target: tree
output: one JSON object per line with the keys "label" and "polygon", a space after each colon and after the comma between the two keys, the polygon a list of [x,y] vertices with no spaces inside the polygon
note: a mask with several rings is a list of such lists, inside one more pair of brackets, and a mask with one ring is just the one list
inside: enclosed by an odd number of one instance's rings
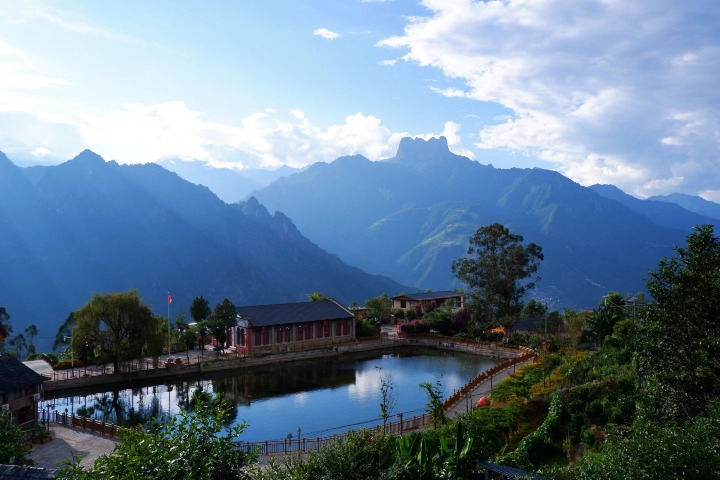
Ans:
{"label": "tree", "polygon": [[22,358],[24,356],[23,353],[27,348],[27,343],[24,335],[21,333],[14,337],[9,341],[9,345],[15,348],[18,356]]}
{"label": "tree", "polygon": [[10,321],[11,316],[10,315],[7,311],[5,307],[0,307],[0,324],[5,328],[8,333],[12,333],[13,330]]}
{"label": "tree", "polygon": [[206,338],[209,331],[208,321],[204,320],[197,324],[197,330],[200,342],[201,354],[201,358],[205,357],[204,356]]}
{"label": "tree", "polygon": [[428,382],[424,382],[419,385],[421,390],[425,391],[429,401],[426,404],[426,411],[431,417],[434,428],[438,428],[446,423],[447,419],[444,408],[443,400],[442,385],[441,380],[439,377],[434,384]]}
{"label": "tree", "polygon": [[196,340],[196,332],[193,328],[189,328],[182,332],[182,343],[186,350],[187,358],[189,362],[189,351],[195,348]]}
{"label": "tree", "polygon": [[58,329],[51,349],[55,350],[66,342],[66,337],[72,337],[72,330],[76,323],[74,312],[70,312],[68,316]]}
{"label": "tree", "polygon": [[138,358],[148,348],[148,342],[165,329],[153,314],[149,306],[142,301],[136,290],[104,294],[97,294],[74,314],[77,321],[72,334],[72,349],[77,352],[86,344],[93,345],[95,350],[102,354],[103,360],[112,361],[115,373],[120,371],[120,362]]}
{"label": "tree", "polygon": [[314,302],[329,300],[330,299],[320,292],[315,292],[311,294],[306,295],[308,296],[309,301]]}
{"label": "tree", "polygon": [[384,373],[382,367],[378,366],[374,366],[380,374],[380,387],[381,399],[380,408],[381,412],[380,417],[383,422],[383,433],[386,433],[387,423],[391,415],[392,411],[395,407],[397,402],[397,396],[394,391],[391,377],[387,374]]}
{"label": "tree", "polygon": [[543,303],[532,298],[524,307],[520,315],[521,318],[527,318],[544,317],[548,312],[547,306]]}
{"label": "tree", "polygon": [[28,463],[28,457],[30,450],[28,447],[28,433],[20,427],[16,426],[9,412],[0,411],[0,464],[15,464],[20,465]]}
{"label": "tree", "polygon": [[58,477],[70,480],[101,480],[114,478],[143,479],[233,480],[248,479],[247,466],[257,461],[257,454],[241,449],[240,437],[246,428],[245,424],[228,427],[230,416],[229,406],[223,401],[206,402],[200,395],[194,398],[193,411],[183,410],[167,423],[161,424],[154,418],[147,429],[141,426],[121,431],[122,440],[115,448],[113,454],[98,458],[91,469],[85,470],[77,462],[62,469]]}
{"label": "tree", "polygon": [[208,300],[202,296],[194,298],[192,303],[190,307],[190,314],[194,321],[194,322],[199,324],[201,322],[208,319],[212,312],[210,308]]}
{"label": "tree", "polygon": [[365,306],[368,319],[374,319],[378,321],[383,321],[389,318],[389,316],[392,310],[392,300],[385,293],[381,295],[370,299],[365,302]]}
{"label": "tree", "polygon": [[231,301],[226,298],[223,301],[217,304],[209,320],[208,325],[220,349],[223,350],[228,337],[228,329],[236,326],[237,320],[237,309]]}
{"label": "tree", "polygon": [[598,308],[594,310],[589,320],[589,324],[595,335],[595,342],[597,346],[602,346],[606,337],[612,334],[616,324],[626,318],[626,311],[625,313],[626,302],[622,295],[617,292],[609,292],[603,299]]}
{"label": "tree", "polygon": [[479,228],[469,241],[468,255],[452,262],[452,272],[469,287],[470,305],[476,320],[484,320],[505,325],[511,324],[522,309],[521,298],[535,286],[535,282],[541,279],[536,274],[540,263],[544,258],[541,247],[533,243],[523,246],[523,237],[517,234],[513,234],[503,225],[497,223]]}
{"label": "tree", "polygon": [[[10,321],[10,315],[7,311],[5,307],[0,307],[0,324],[4,327],[8,334],[12,333],[12,327]],[[2,353],[4,346],[4,340],[0,340],[0,353]]]}
{"label": "tree", "polygon": [[710,400],[720,396],[720,306],[720,239],[714,235],[713,227],[709,225],[694,227],[684,248],[676,247],[677,257],[660,261],[657,270],[650,273],[647,288],[654,302],[640,312],[638,324],[636,362],[644,394],[642,400],[643,412],[651,418],[682,423],[706,412]]}
{"label": "tree", "polygon": [[427,321],[433,330],[446,334],[451,334],[453,327],[453,300],[448,298],[444,303],[425,315],[424,320]]}
{"label": "tree", "polygon": [[23,331],[30,337],[28,345],[28,353],[31,354],[35,353],[34,337],[38,335],[38,329],[35,324],[31,324]]}

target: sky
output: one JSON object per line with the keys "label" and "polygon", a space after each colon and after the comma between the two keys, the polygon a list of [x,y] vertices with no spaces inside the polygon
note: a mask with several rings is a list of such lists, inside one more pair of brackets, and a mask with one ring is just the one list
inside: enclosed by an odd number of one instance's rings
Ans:
{"label": "sky", "polygon": [[0,150],[18,165],[57,164],[88,148],[118,163],[145,163],[168,157],[203,160],[212,165],[236,169],[298,167],[359,153],[375,161],[394,156],[401,137],[447,136],[451,151],[499,168],[536,167],[555,170],[583,185],[611,183],[640,198],[680,191],[720,202],[720,3],[716,0],[492,0],[306,0],[222,1],[170,0],[107,2],[92,0],[0,0]]}

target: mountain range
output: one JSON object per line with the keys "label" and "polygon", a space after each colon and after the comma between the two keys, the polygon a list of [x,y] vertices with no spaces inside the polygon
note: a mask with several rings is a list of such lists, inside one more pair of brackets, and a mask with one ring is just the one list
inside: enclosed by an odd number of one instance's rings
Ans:
{"label": "mountain range", "polygon": [[189,161],[171,157],[161,159],[156,163],[168,170],[176,173],[181,177],[193,183],[206,186],[212,190],[219,198],[227,203],[235,203],[246,199],[249,194],[254,190],[267,186],[279,178],[293,174],[301,170],[285,166],[275,170],[246,169],[241,172],[226,168],[217,168],[209,166],[207,162],[196,160]]}
{"label": "mountain range", "polygon": [[386,277],[367,274],[342,262],[301,235],[288,217],[281,213],[270,214],[255,198],[231,205],[222,201],[206,187],[195,185],[156,164],[124,165],[106,161],[87,149],[73,159],[57,166],[21,169],[0,153],[0,225],[4,226],[0,241],[0,305],[6,307],[16,334],[34,322],[41,330],[37,345],[44,348],[66,316],[97,293],[136,289],[158,314],[167,315],[167,293],[171,294],[170,316],[187,310],[194,296],[204,295],[212,305],[227,297],[238,306],[304,300],[315,290],[346,303],[365,300],[385,292],[393,294],[408,289]]}
{"label": "mountain range", "polygon": [[648,271],[656,267],[659,260],[674,255],[673,246],[683,244],[693,225],[706,223],[715,224],[718,220],[686,210],[673,203],[636,199],[611,186],[584,187],[555,172],[542,169],[496,169],[450,152],[445,138],[427,140],[406,138],[401,141],[395,157],[373,162],[359,155],[338,158],[330,164],[318,163],[301,172],[280,179],[252,194],[270,210],[281,211],[291,218],[301,232],[324,249],[367,271],[389,276],[402,283],[424,289],[461,288],[451,273],[451,261],[465,254],[469,237],[481,226],[498,222],[542,247],[545,257],[539,272],[542,278],[533,295],[557,307],[587,308],[596,306],[601,297],[611,290],[632,294],[643,290]]}
{"label": "mountain range", "polygon": [[[694,224],[719,224],[720,205],[695,197],[676,195],[639,200],[610,185],[581,186],[558,173],[542,169],[496,169],[450,152],[445,138],[401,140],[396,156],[376,162],[359,155],[341,157],[330,163],[316,163],[301,171],[281,170],[253,178],[191,162],[168,159],[160,163],[179,172],[175,173],[157,164],[120,165],[87,151],[60,165],[20,168],[0,152],[0,226],[0,305],[8,309],[17,333],[33,322],[41,328],[38,346],[52,338],[58,325],[95,293],[137,288],[156,313],[167,315],[167,292],[172,294],[171,316],[187,309],[194,296],[203,295],[213,304],[226,297],[240,306],[301,300],[316,290],[347,303],[365,300],[382,293],[395,294],[420,289],[443,290],[462,287],[452,275],[451,262],[465,254],[469,237],[480,227],[497,221],[543,247],[545,258],[539,272],[542,278],[532,295],[556,308],[593,308],[609,290],[630,294],[644,290],[645,278],[662,258],[673,256],[673,246],[682,245]],[[223,201],[203,183],[225,192]]]}

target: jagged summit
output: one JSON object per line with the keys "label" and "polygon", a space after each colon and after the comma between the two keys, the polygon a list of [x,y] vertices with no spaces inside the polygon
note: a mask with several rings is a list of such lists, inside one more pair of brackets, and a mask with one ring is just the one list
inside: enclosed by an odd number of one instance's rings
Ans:
{"label": "jagged summit", "polygon": [[396,162],[412,161],[414,162],[438,158],[443,158],[451,155],[448,145],[446,137],[442,136],[438,138],[431,138],[427,140],[420,138],[414,138],[406,137],[401,140],[395,158]]}

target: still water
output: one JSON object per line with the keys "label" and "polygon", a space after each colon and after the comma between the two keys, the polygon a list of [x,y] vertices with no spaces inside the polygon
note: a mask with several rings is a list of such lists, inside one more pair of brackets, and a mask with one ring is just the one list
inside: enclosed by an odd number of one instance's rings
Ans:
{"label": "still water", "polygon": [[498,360],[474,355],[425,349],[404,349],[391,352],[347,356],[340,360],[320,360],[284,365],[270,366],[205,375],[197,378],[170,381],[161,384],[103,392],[88,392],[70,397],[46,400],[40,408],[54,408],[61,412],[67,411],[115,424],[128,425],[142,423],[153,417],[162,419],[187,407],[194,391],[221,392],[236,405],[232,424],[246,422],[248,427],[241,439],[248,441],[285,439],[291,433],[295,438],[299,427],[303,437],[327,436],[354,429],[380,424],[381,376],[389,380],[395,402],[392,414],[402,413],[407,418],[424,412],[427,396],[418,386],[424,382],[435,383],[439,378],[445,398],[479,373],[493,366]]}

